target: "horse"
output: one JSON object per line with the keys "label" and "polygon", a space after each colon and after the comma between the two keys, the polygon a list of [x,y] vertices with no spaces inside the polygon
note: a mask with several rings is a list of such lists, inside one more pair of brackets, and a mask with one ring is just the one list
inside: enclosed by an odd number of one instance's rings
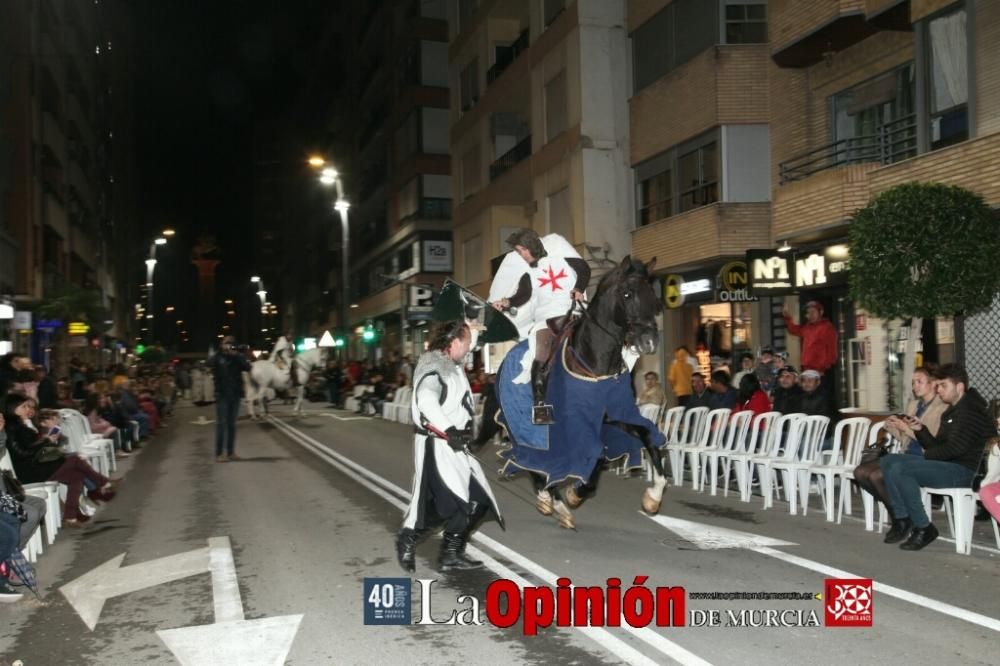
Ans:
{"label": "horse", "polygon": [[[656,258],[645,264],[627,256],[601,279],[589,307],[577,318],[570,320],[554,348],[546,394],[547,401],[556,407],[555,423],[544,427],[530,424],[531,386],[513,383],[528,343],[522,340],[503,360],[497,378],[498,409],[494,421],[511,435],[512,448],[500,454],[505,460],[503,473],[529,472],[537,495],[536,509],[545,516],[555,513],[561,527],[576,529],[571,510],[595,492],[603,461],[627,457],[626,467],[641,466],[641,448],[645,448],[652,464],[656,483],[643,494],[642,507],[648,513],[658,512],[665,483],[660,453],[664,438],[654,424],[639,414],[624,354],[655,353],[660,339],[655,319],[662,307],[652,287],[650,275]],[[486,442],[497,430],[490,423],[477,438],[477,445]]]}
{"label": "horse", "polygon": [[[291,368],[278,368],[272,360],[256,360],[251,367],[251,371],[245,381],[245,389],[248,411],[252,419],[257,419],[254,407],[255,402],[259,402],[263,411],[267,412],[265,393],[268,388],[278,391],[288,389],[291,384]],[[301,414],[305,386],[312,371],[325,365],[325,349],[315,348],[294,356],[293,365],[296,372],[297,392],[294,410],[295,414]]]}

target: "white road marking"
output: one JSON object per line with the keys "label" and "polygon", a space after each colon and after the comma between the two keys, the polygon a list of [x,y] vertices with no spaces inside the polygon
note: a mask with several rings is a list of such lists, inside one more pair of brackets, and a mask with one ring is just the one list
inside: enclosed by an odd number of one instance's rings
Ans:
{"label": "white road marking", "polygon": [[[403,489],[273,416],[268,419],[293,439],[339,470],[401,510],[405,510],[411,494]],[[685,666],[709,666],[709,662],[648,628],[631,628],[623,621],[622,628],[668,657]],[[658,664],[633,648],[606,629],[597,627],[573,627],[599,644],[605,649],[631,664]],[[477,533],[473,538],[477,543],[482,543],[552,586],[556,585],[557,575],[487,536]],[[497,574],[514,581],[521,587],[531,586],[531,583],[476,547],[469,545],[469,553],[479,558]]]}
{"label": "white road marking", "polygon": [[105,601],[110,598],[126,594],[164,583],[182,579],[194,575],[209,572],[209,548],[206,547],[121,568],[125,552],[100,565],[59,589],[92,632],[96,628]]}
{"label": "white road marking", "polygon": [[739,548],[749,549],[770,546],[794,546],[798,544],[768,537],[726,528],[711,526],[701,523],[661,515],[647,516],[701,549],[705,550]]}
{"label": "white road marking", "polygon": [[209,425],[215,423],[215,420],[206,419],[205,415],[200,415],[197,420],[189,422],[192,424],[197,425]]}
{"label": "white road marking", "polygon": [[235,566],[229,537],[213,537],[208,539],[210,560],[209,565],[211,574],[215,622],[219,623],[244,620],[244,614]]}
{"label": "white road marking", "polygon": [[303,616],[302,614],[225,622],[156,631],[158,635],[182,666],[195,666],[233,664],[244,666],[280,666],[285,663]]}
{"label": "white road marking", "polygon": [[[996,631],[1000,631],[1000,620],[917,594],[873,580],[874,589],[882,593],[919,606],[928,609]],[[854,579],[864,577],[795,555],[783,552],[770,547],[775,544],[761,544],[742,547],[830,577]],[[729,532],[732,530],[686,521],[678,521],[692,525],[700,525],[703,532],[712,539],[711,533],[721,531]],[[672,530],[669,523],[680,520],[660,516],[646,516]],[[747,533],[741,533],[753,537],[758,536]],[[693,539],[700,538],[694,534]]]}

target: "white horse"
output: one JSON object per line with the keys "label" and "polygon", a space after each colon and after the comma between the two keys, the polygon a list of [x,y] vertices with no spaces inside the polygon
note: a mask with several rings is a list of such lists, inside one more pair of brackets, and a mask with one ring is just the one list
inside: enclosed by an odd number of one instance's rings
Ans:
{"label": "white horse", "polygon": [[[268,388],[276,391],[285,390],[291,387],[291,372],[289,367],[279,368],[272,360],[258,360],[252,364],[250,373],[245,382],[247,407],[251,418],[257,418],[254,408],[255,402],[259,402],[263,412],[267,412],[264,398]],[[302,414],[302,403],[306,384],[312,371],[325,365],[325,349],[316,348],[296,355],[294,363],[298,385],[294,413]]]}

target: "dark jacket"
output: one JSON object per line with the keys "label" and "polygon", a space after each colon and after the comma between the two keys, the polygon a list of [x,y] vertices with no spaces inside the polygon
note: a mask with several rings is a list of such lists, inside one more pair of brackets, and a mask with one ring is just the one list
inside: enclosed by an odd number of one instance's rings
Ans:
{"label": "dark jacket", "polygon": [[832,408],[829,397],[819,388],[811,392],[802,391],[800,398],[800,411],[809,416],[821,415],[830,418],[832,424],[836,420],[836,416]]}
{"label": "dark jacket", "polygon": [[55,381],[47,375],[39,382],[37,390],[38,406],[41,409],[55,409],[59,407],[57,389]]}
{"label": "dark jacket", "polygon": [[240,398],[243,393],[243,387],[242,372],[250,372],[251,368],[249,363],[243,355],[238,353],[219,353],[209,359],[206,365],[212,369],[216,397],[233,398]]}
{"label": "dark jacket", "polygon": [[705,407],[712,408],[712,399],[714,394],[708,387],[700,394],[693,392],[691,394],[687,406],[689,408]]}
{"label": "dark jacket", "polygon": [[41,463],[35,462],[35,454],[42,448],[46,446],[56,446],[51,441],[23,423],[19,422],[13,423],[7,421],[5,429],[7,434],[7,440],[6,444],[16,476],[23,483],[36,483],[46,481],[63,465],[64,457],[58,460]]}
{"label": "dark jacket", "polygon": [[711,390],[711,396],[709,400],[709,405],[710,409],[721,409],[723,408],[732,409],[736,408],[738,395],[736,390],[730,386],[727,386],[725,391],[721,394]]}
{"label": "dark jacket", "polygon": [[925,448],[924,459],[957,463],[975,471],[979,466],[987,439],[996,434],[996,429],[986,410],[987,406],[986,402],[974,389],[970,389],[958,403],[950,407],[942,414],[940,429],[935,437],[925,427],[915,433],[919,442]]}
{"label": "dark jacket", "polygon": [[773,391],[773,409],[781,414],[802,413],[802,398],[803,392],[801,387],[797,384],[787,389],[780,386],[775,387]]}

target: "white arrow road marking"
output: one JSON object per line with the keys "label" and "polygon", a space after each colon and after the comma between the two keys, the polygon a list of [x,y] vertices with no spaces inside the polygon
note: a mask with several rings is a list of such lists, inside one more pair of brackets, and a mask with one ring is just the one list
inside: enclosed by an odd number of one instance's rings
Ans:
{"label": "white arrow road marking", "polygon": [[[744,548],[831,577],[837,578],[856,579],[865,577],[771,548],[776,545],[798,545],[766,537],[663,516],[648,516],[648,517],[696,544],[705,539],[708,543],[719,542],[727,538],[734,539],[734,546],[717,546],[724,547]],[[874,581],[873,586],[876,591],[919,606],[996,631],[1000,631],[1000,620],[917,594],[892,586]],[[759,541],[751,545],[740,545],[732,535],[745,535]]]}
{"label": "white arrow road marking", "polygon": [[303,616],[302,614],[258,619],[218,622],[209,625],[195,626],[157,631],[157,634],[183,666],[227,665],[254,666],[280,666],[284,664]]}
{"label": "white arrow road marking", "polygon": [[[410,493],[389,481],[365,468],[277,418],[270,416],[269,420],[294,440],[343,473],[401,510],[405,510]],[[711,666],[709,662],[648,628],[631,628],[623,620],[621,629],[626,631],[664,655],[684,666]],[[606,629],[598,627],[578,627],[573,627],[628,664],[652,666],[662,662],[651,659]],[[556,586],[557,575],[525,557],[483,534],[477,533],[472,537],[476,542],[486,545],[515,564],[552,586]],[[522,588],[533,585],[529,581],[475,546],[470,545],[467,552],[481,560],[499,576],[513,580]]]}
{"label": "white arrow road marking", "polygon": [[92,632],[96,626],[104,604],[107,599],[209,571],[209,548],[206,547],[121,568],[121,563],[126,554],[122,553],[59,589]]}
{"label": "white arrow road marking", "polygon": [[191,422],[192,424],[197,425],[208,425],[216,422],[213,420],[205,419],[207,418],[203,416],[199,416],[197,420]]}
{"label": "white arrow road marking", "polygon": [[209,547],[209,565],[211,574],[215,619],[216,623],[236,621],[242,621],[244,617],[242,602],[229,537],[214,537],[208,539]]}
{"label": "white arrow road marking", "polygon": [[649,517],[699,548],[705,550],[737,548],[752,549],[769,546],[794,546],[799,544],[741,531],[707,525],[686,520],[659,515]]}

